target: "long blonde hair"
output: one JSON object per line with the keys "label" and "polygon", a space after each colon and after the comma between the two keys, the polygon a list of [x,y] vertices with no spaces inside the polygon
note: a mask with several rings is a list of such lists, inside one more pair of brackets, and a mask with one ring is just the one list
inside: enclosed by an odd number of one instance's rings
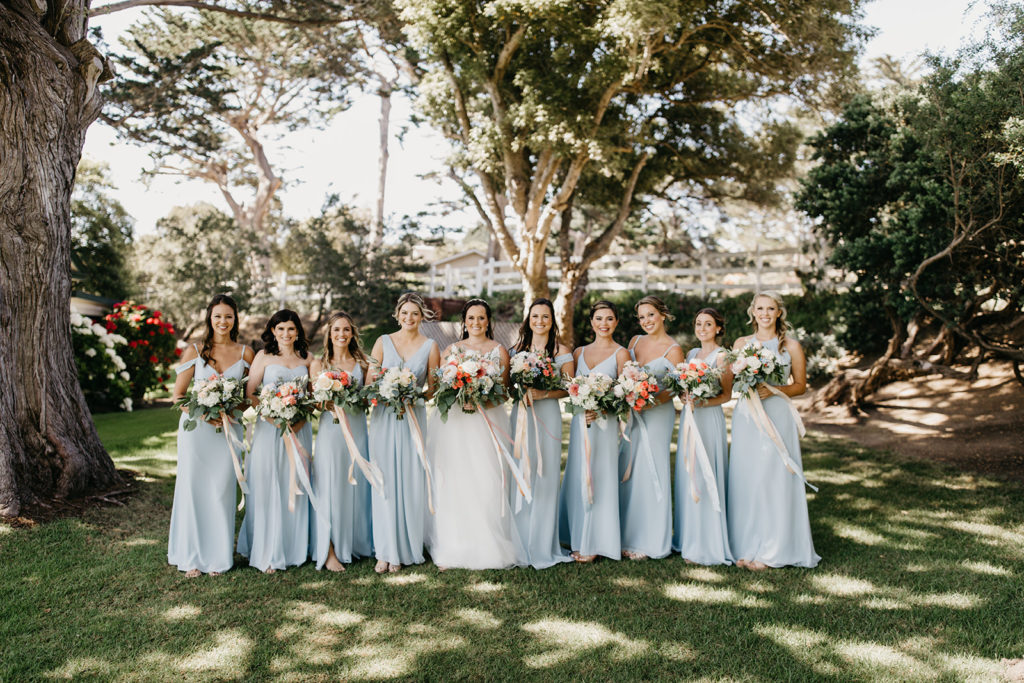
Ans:
{"label": "long blonde hair", "polygon": [[747,310],[749,323],[755,332],[757,331],[757,323],[754,314],[754,309],[756,302],[759,298],[769,298],[775,303],[779,311],[779,315],[775,323],[775,333],[778,338],[780,347],[785,343],[787,332],[791,331],[791,327],[787,321],[787,312],[780,293],[772,291],[765,291],[755,294]]}
{"label": "long blonde hair", "polygon": [[419,309],[422,315],[423,321],[431,321],[435,319],[436,315],[433,309],[429,308],[422,297],[416,292],[409,291],[404,293],[398,298],[393,314],[393,318],[397,321],[401,308],[407,303],[414,303]]}
{"label": "long blonde hair", "polygon": [[352,330],[352,336],[348,345],[348,351],[360,366],[365,370],[369,366],[369,361],[361,346],[361,341],[358,328],[351,315],[343,311],[339,311],[331,314],[326,321],[322,354],[322,360],[325,367],[329,367],[334,354],[334,346],[331,337],[331,329],[334,323],[342,319],[348,320]]}

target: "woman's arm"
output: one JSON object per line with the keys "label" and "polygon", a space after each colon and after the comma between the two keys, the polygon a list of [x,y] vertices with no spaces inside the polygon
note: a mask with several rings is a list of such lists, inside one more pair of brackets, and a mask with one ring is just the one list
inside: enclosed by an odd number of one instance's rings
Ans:
{"label": "woman's arm", "polygon": [[384,370],[383,365],[383,335],[375,341],[370,357],[372,359],[371,364],[367,370],[365,377],[365,384],[369,385],[375,381],[382,370]]}
{"label": "woman's arm", "polygon": [[726,362],[725,353],[718,354],[717,365],[722,371],[720,381],[722,390],[717,396],[710,399],[700,400],[695,402],[698,407],[708,407],[721,405],[729,401],[732,397],[731,393],[733,380],[733,374],[729,366]]}
{"label": "woman's arm", "polygon": [[433,397],[436,389],[436,378],[434,372],[440,365],[441,357],[438,345],[434,342],[431,347],[429,354],[427,373],[427,392],[425,397],[428,399]]}
{"label": "woman's arm", "polygon": [[251,366],[246,387],[246,395],[253,407],[258,404],[258,394],[265,370],[266,362],[268,356],[262,350],[256,354]]}

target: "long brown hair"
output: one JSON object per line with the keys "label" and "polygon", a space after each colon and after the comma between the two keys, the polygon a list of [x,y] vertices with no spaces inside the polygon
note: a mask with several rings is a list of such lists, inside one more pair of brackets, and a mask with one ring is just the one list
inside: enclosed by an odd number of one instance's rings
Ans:
{"label": "long brown hair", "polygon": [[552,323],[545,349],[548,355],[553,359],[555,354],[559,330],[555,316],[555,311],[552,302],[546,298],[537,298],[530,304],[525,318],[519,331],[519,337],[513,347],[513,352],[529,351],[532,345],[533,332],[530,323],[530,316],[532,309],[537,306],[546,306],[550,310]]}
{"label": "long brown hair", "polygon": [[321,358],[325,366],[328,367],[334,355],[334,348],[331,336],[331,329],[334,323],[343,318],[348,321],[352,330],[352,336],[348,344],[348,352],[365,371],[369,364],[369,360],[362,348],[359,330],[351,315],[343,311],[338,311],[331,314],[326,321],[323,347]]}
{"label": "long brown hair", "polygon": [[696,322],[696,318],[702,314],[705,314],[712,318],[719,330],[715,335],[715,341],[720,344],[725,332],[725,318],[720,312],[713,308],[706,307],[699,310],[694,316],[694,323]]}
{"label": "long brown hair", "polygon": [[469,299],[464,305],[461,313],[462,319],[462,327],[461,340],[467,339],[469,335],[466,325],[466,317],[470,308],[476,306],[480,306],[484,308],[487,316],[487,321],[486,338],[494,340],[491,306],[485,300],[478,298]]}
{"label": "long brown hair", "polygon": [[237,342],[239,331],[239,318],[237,305],[233,298],[226,294],[218,294],[213,296],[207,307],[205,317],[205,323],[206,331],[201,350],[199,355],[205,363],[209,363],[212,357],[213,343],[212,311],[214,307],[221,304],[227,305],[234,311],[234,323],[232,328],[229,333],[231,341]]}

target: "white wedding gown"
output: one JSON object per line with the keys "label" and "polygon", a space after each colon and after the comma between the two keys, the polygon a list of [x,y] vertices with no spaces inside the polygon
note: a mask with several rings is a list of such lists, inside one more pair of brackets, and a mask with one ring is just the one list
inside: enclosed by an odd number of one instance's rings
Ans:
{"label": "white wedding gown", "polygon": [[[444,423],[437,414],[433,414],[428,431],[428,449],[433,479],[434,516],[427,511],[426,545],[433,561],[439,568],[496,569],[527,565],[526,552],[516,530],[507,492],[515,483],[503,459],[499,458],[485,420],[478,413],[464,413],[460,407],[454,405]],[[504,437],[510,433],[509,419],[504,407],[494,407],[486,411],[499,441],[511,449]]]}

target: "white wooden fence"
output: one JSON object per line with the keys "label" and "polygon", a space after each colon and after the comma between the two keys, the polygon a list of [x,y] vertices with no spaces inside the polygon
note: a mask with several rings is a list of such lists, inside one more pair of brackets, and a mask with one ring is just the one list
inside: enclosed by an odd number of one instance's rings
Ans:
{"label": "white wooden fence", "polygon": [[[775,290],[785,293],[802,291],[802,284],[796,271],[822,267],[826,255],[816,249],[793,248],[766,250],[757,248],[753,251],[733,252],[701,252],[696,255],[642,253],[604,256],[589,269],[589,289],[609,291],[622,290],[698,292],[705,298],[710,292]],[[492,260],[474,266],[457,268],[447,267],[439,269],[432,266],[426,276],[426,289],[429,295],[449,297],[522,290],[522,278],[509,261]],[[547,260],[549,284],[553,290],[557,289],[560,276],[560,262],[556,257]]]}

